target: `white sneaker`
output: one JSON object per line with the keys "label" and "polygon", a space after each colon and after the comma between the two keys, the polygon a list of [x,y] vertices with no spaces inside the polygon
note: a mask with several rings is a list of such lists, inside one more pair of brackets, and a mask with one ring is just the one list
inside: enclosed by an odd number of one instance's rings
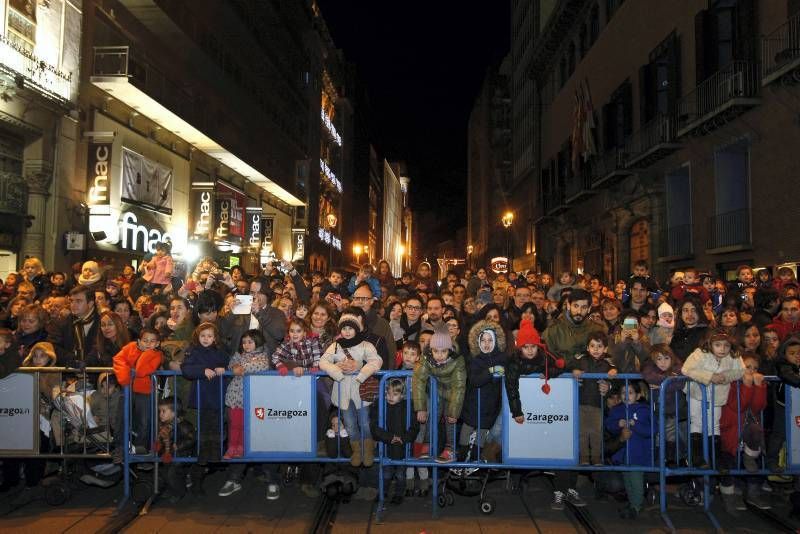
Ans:
{"label": "white sneaker", "polygon": [[241,484],[235,481],[229,480],[223,486],[219,491],[218,494],[221,497],[226,497],[231,495],[241,490],[242,487]]}
{"label": "white sneaker", "polygon": [[268,484],[267,492],[266,496],[267,500],[278,500],[280,496],[280,490],[278,484]]}

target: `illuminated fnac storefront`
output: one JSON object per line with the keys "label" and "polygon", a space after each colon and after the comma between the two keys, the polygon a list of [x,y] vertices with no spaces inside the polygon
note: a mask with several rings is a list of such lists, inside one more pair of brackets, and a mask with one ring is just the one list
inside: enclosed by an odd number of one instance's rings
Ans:
{"label": "illuminated fnac storefront", "polygon": [[88,146],[87,179],[87,195],[89,235],[88,248],[97,250],[100,254],[111,252],[128,255],[131,260],[137,260],[148,253],[154,253],[157,242],[169,240],[172,244],[172,255],[182,257],[187,251],[189,228],[189,191],[190,161],[176,152],[155,143],[96,110],[94,119],[95,129]]}

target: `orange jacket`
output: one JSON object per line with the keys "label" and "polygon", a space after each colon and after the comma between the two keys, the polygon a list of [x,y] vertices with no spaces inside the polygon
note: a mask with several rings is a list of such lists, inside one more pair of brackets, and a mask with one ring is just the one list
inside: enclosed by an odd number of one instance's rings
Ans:
{"label": "orange jacket", "polygon": [[161,366],[163,356],[161,352],[157,350],[141,351],[138,347],[137,342],[133,341],[124,346],[119,353],[113,357],[113,368],[119,384],[124,387],[131,383],[131,370],[135,371],[132,387],[134,393],[151,394],[152,385],[150,375]]}

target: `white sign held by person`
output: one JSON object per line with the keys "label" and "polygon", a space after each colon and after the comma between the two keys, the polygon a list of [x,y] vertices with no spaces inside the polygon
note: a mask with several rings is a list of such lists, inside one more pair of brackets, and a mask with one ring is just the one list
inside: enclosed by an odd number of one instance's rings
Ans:
{"label": "white sign held by person", "polygon": [[503,393],[504,462],[526,465],[576,465],[578,460],[578,419],[575,413],[577,394],[574,381],[570,378],[558,378],[549,380],[550,392],[546,395],[542,390],[543,378],[522,376],[519,382],[519,391],[524,420],[522,424],[517,423],[511,416],[508,405],[507,396]]}
{"label": "white sign held by person", "polygon": [[0,452],[35,453],[39,441],[34,439],[39,427],[34,418],[36,418],[35,375],[26,373],[16,373],[8,376],[0,381]]}
{"label": "white sign held by person", "polygon": [[316,456],[316,415],[315,411],[316,389],[315,377],[308,375],[301,377],[268,375],[245,376],[244,391],[245,431],[245,456],[250,457],[281,457],[312,458]]}

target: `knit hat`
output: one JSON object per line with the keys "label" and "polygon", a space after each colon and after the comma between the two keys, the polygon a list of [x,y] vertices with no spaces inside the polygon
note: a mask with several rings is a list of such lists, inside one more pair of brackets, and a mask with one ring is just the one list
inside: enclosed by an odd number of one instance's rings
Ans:
{"label": "knit hat", "polygon": [[542,346],[541,338],[539,333],[535,328],[530,320],[525,319],[521,321],[516,340],[516,347],[520,348],[525,345],[533,345]]}
{"label": "knit hat", "polygon": [[[674,328],[674,310],[670,304],[665,302],[658,306],[658,326],[670,328]],[[661,316],[664,314],[670,314],[672,318],[665,318]]]}
{"label": "knit hat", "polygon": [[85,261],[82,266],[82,271],[86,269],[90,269],[92,273],[89,277],[84,277],[83,271],[79,277],[78,281],[80,285],[91,285],[96,283],[100,281],[101,277],[100,269],[98,263],[94,261]]}
{"label": "knit hat", "polygon": [[340,331],[346,326],[348,326],[352,328],[358,333],[362,332],[363,326],[359,317],[355,315],[347,313],[343,313],[338,322],[338,327]]}
{"label": "knit hat", "polygon": [[453,347],[453,343],[451,338],[448,333],[439,331],[434,333],[430,340],[429,345],[431,349],[442,350],[451,350]]}

